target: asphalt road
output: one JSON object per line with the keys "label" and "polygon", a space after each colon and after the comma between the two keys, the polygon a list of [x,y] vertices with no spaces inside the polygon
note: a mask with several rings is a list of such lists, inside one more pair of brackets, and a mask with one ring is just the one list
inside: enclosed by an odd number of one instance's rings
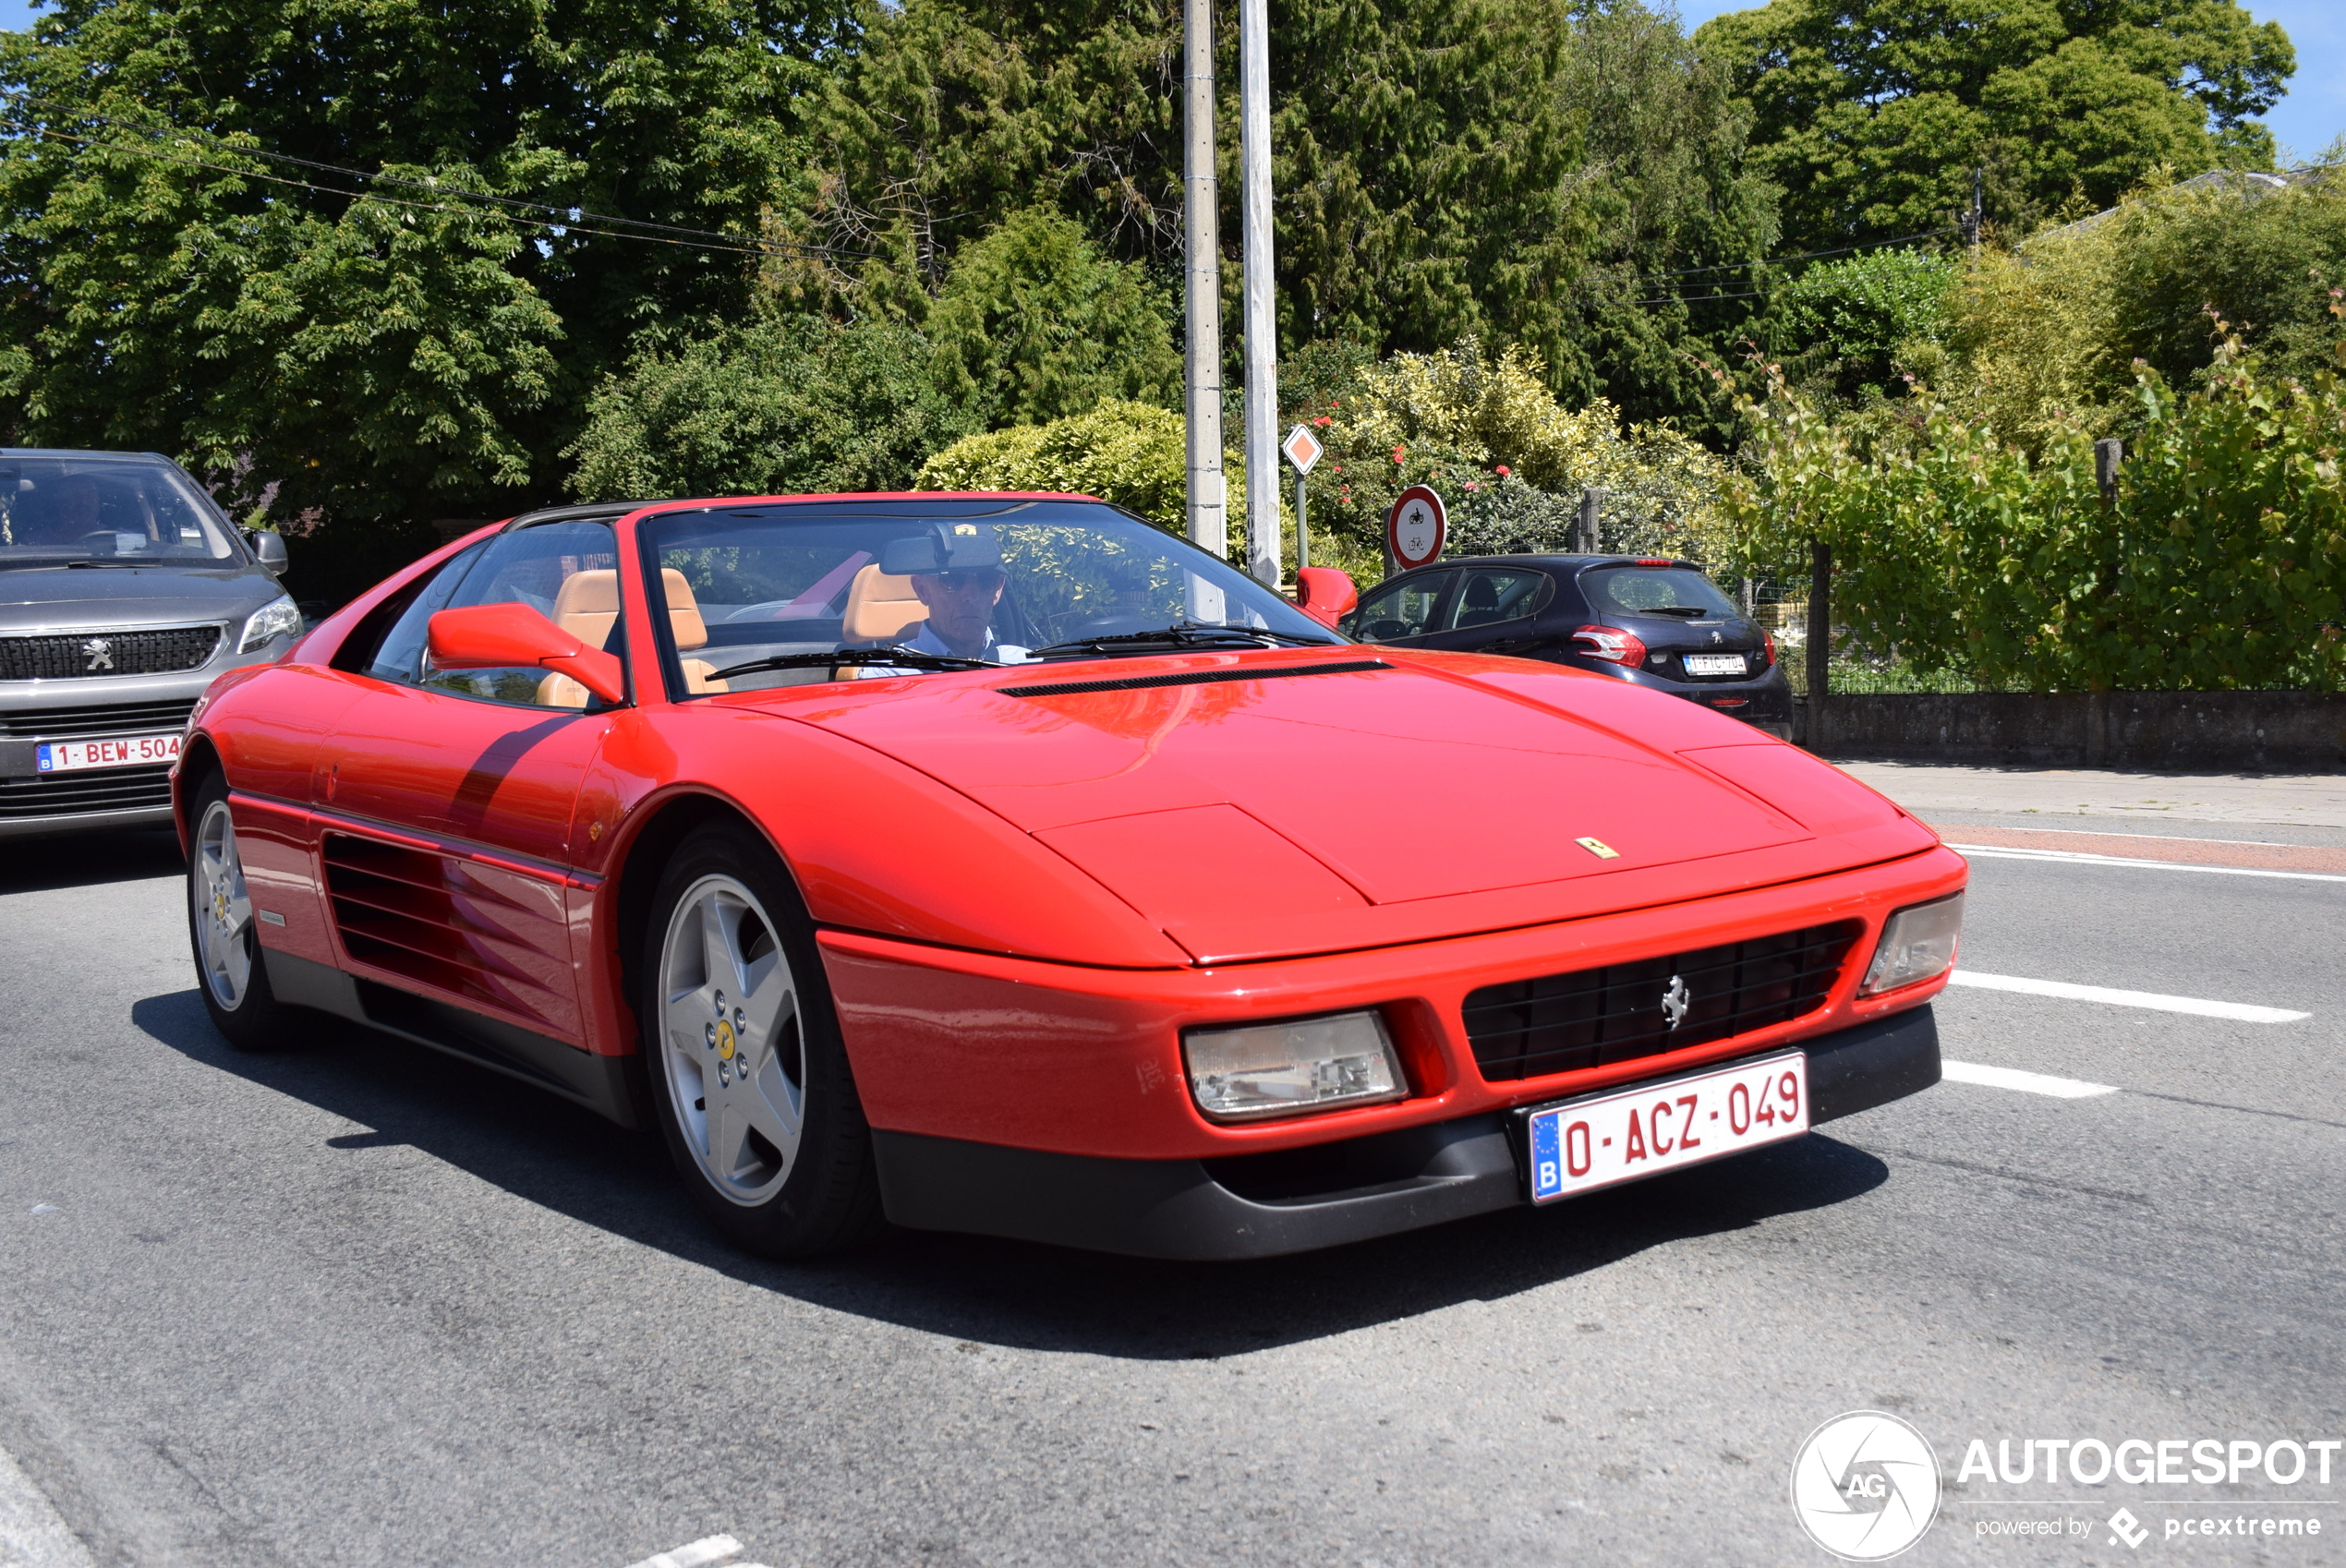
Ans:
{"label": "asphalt road", "polygon": [[[212,1033],[196,996],[170,844],[125,838],[0,853],[0,1562],[285,1565],[447,1563],[615,1568],[721,1533],[756,1563],[1823,1563],[1794,1521],[1786,1478],[1810,1429],[1860,1407],[1897,1413],[1931,1441],[1952,1486],[1911,1562],[2346,1562],[2346,1453],[2323,1483],[2029,1484],[1956,1475],[1971,1441],[2346,1439],[2346,971],[2337,947],[2346,884],[2026,859],[1977,859],[1964,962],[1973,971],[2296,1009],[2310,1018],[2268,1024],[1970,987],[1938,1006],[1949,1058],[2113,1089],[2075,1098],[1958,1081],[1779,1148],[1577,1201],[1319,1255],[1222,1268],[1147,1264],[968,1238],[913,1236],[823,1267],[778,1267],[734,1256],[702,1230],[652,1146],[496,1076],[339,1026],[293,1055],[239,1057]],[[2320,1518],[2322,1538],[2164,1534],[2218,1513],[2253,1532],[2264,1517]],[[2086,1534],[2011,1536],[2013,1519],[2079,1520]],[[2103,1523],[2122,1505],[2150,1533],[2131,1550]]]}

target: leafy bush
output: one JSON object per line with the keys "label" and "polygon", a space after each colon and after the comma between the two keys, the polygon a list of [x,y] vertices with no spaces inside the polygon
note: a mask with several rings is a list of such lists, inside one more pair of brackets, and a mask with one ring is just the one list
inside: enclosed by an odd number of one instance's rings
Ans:
{"label": "leafy bush", "polygon": [[1089,411],[1107,399],[1178,404],[1181,391],[1181,361],[1174,346],[1171,308],[1137,266],[1106,259],[1076,223],[1046,209],[1032,209],[1016,214],[960,251],[926,318],[926,330],[935,348],[937,382],[948,397],[983,411],[989,425],[1035,424]]}
{"label": "leafy bush", "polygon": [[1844,399],[1889,392],[1901,366],[1913,358],[1916,345],[1936,344],[1943,334],[1950,292],[1961,276],[1954,263],[1937,254],[1907,247],[1875,252],[1809,268],[1775,296],[1775,325],[1781,340],[1796,345],[1799,366]]}
{"label": "leafy bush", "polygon": [[2126,433],[2143,416],[2134,391],[2137,358],[2174,387],[2191,386],[2210,374],[2220,341],[2237,336],[2239,366],[2272,381],[2301,380],[2328,368],[2340,330],[2330,308],[2346,279],[2346,175],[2331,170],[2275,191],[2237,179],[2213,179],[2134,196],[2106,216],[2041,236],[2011,252],[1988,251],[1950,296],[1944,363],[1917,362],[1944,391],[1972,402],[2001,437],[2034,450],[2072,424],[2098,433]]}
{"label": "leafy bush", "polygon": [[840,328],[818,318],[796,318],[647,344],[622,374],[607,378],[588,400],[586,428],[564,454],[576,462],[568,488],[581,498],[637,498],[907,488],[925,456],[970,428],[970,416],[939,392],[930,378],[930,345],[911,330],[875,322]]}
{"label": "leafy bush", "polygon": [[932,457],[919,471],[917,488],[947,490],[1037,490],[1090,494],[1127,508],[1167,527],[1179,530],[1184,522],[1186,499],[1186,434],[1182,415],[1139,403],[1115,402],[1084,415],[969,436]]}
{"label": "leafy bush", "polygon": [[2236,346],[2222,351],[2205,386],[2179,393],[2146,368],[2137,381],[2135,427],[2113,506],[2098,493],[2089,430],[2075,421],[2048,430],[2038,457],[2002,439],[1971,404],[1919,393],[1907,421],[1878,428],[1863,446],[1778,380],[1767,403],[1746,409],[1758,429],[1724,499],[1739,535],[1738,564],[1757,576],[1804,577],[1810,537],[1832,548],[1834,619],[1848,628],[1845,652],[1902,664],[1923,676],[1955,670],[1986,684],[2038,690],[2296,688],[2337,691],[2345,682],[2346,496],[2339,462],[2346,442],[2346,382],[2331,372],[2280,385],[2241,368]]}

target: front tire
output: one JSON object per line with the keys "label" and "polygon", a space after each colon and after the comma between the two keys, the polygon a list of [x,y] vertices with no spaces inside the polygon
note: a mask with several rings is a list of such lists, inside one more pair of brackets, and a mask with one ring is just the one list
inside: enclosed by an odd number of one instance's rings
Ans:
{"label": "front tire", "polygon": [[715,1226],[744,1248],[770,1258],[809,1257],[853,1245],[883,1226],[871,1144],[806,912],[784,865],[765,840],[736,824],[714,824],[695,830],[679,845],[656,887],[643,971],[642,1043],[656,1119],[688,1192]]}
{"label": "front tire", "polygon": [[216,1030],[238,1051],[257,1052],[283,1049],[294,1043],[296,1034],[289,1008],[275,999],[255,931],[253,907],[245,878],[224,776],[213,770],[196,791],[191,812],[187,884],[190,938],[203,1002]]}

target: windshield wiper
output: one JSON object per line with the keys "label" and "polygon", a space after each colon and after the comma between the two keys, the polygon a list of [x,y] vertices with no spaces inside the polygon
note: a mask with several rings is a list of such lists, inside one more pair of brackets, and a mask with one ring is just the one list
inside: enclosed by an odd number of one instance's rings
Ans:
{"label": "windshield wiper", "polygon": [[1107,655],[1127,652],[1143,653],[1157,649],[1215,646],[1237,644],[1256,646],[1295,645],[1309,646],[1336,645],[1332,640],[1303,636],[1267,629],[1182,622],[1155,630],[1075,639],[1032,650],[1034,658],[1086,653]]}
{"label": "windshield wiper", "polygon": [[716,670],[713,680],[757,671],[836,666],[894,667],[936,670],[1000,668],[997,661],[928,653],[895,645],[873,648],[843,648],[827,652],[812,651],[770,657]]}

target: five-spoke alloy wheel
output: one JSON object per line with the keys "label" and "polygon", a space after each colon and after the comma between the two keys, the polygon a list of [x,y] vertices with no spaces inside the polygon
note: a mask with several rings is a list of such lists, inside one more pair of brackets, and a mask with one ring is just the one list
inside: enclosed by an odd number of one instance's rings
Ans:
{"label": "five-spoke alloy wheel", "polygon": [[288,1009],[275,999],[256,935],[254,904],[248,884],[224,778],[216,771],[205,775],[191,793],[187,884],[190,938],[204,1005],[216,1028],[233,1045],[247,1051],[281,1047],[296,1038]]}
{"label": "five-spoke alloy wheel", "polygon": [[813,926],[783,862],[763,839],[738,824],[720,822],[696,829],[680,843],[663,869],[647,930],[642,1017],[646,1062],[657,1118],[680,1172],[702,1209],[734,1242],[770,1256],[805,1256],[847,1245],[877,1229],[882,1222],[870,1142],[815,945]]}

